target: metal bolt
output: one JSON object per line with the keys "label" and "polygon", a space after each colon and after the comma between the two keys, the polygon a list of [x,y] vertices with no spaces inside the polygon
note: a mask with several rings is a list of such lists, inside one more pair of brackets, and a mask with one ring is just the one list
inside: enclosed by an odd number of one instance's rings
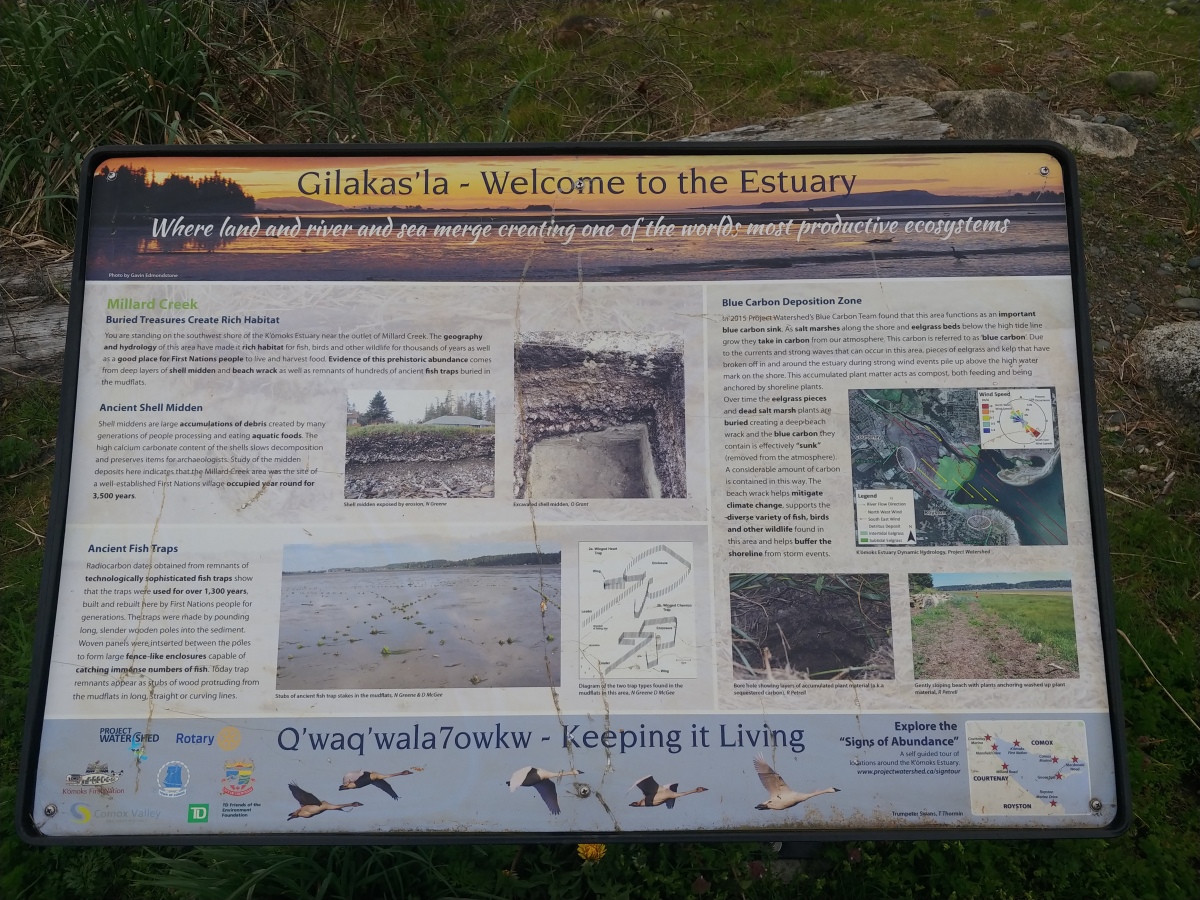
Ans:
{"label": "metal bolt", "polygon": [[1089,803],[1090,809],[1095,812],[1100,812],[1103,807],[1103,803],[1100,799],[1096,798],[1092,798]]}
{"label": "metal bolt", "polygon": [[589,785],[585,784],[577,784],[575,790],[576,793],[579,798],[588,798],[591,794],[591,789]]}
{"label": "metal bolt", "polygon": [[44,814],[48,817],[52,817],[56,815],[58,811],[57,805],[53,803],[48,803],[44,808]]}

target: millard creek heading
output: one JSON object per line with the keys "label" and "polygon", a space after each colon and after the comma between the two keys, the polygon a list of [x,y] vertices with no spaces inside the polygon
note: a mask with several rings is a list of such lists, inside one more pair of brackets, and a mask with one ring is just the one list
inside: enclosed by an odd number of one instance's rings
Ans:
{"label": "millard creek heading", "polygon": [[[372,175],[369,168],[344,172],[340,167],[332,170],[303,172],[297,179],[297,191],[306,196],[401,196],[416,193],[439,196],[449,194],[449,183],[445,176],[431,174],[429,169],[401,176]],[[631,187],[623,175],[546,174],[533,167],[527,170],[480,170],[480,175],[488,196],[585,195],[622,195]],[[781,170],[740,169],[736,177],[742,194],[851,194],[858,175],[838,173],[794,173]],[[701,175],[692,166],[688,172],[677,172],[671,178],[638,172],[632,178],[638,195],[662,195],[674,180],[679,195],[724,194],[730,190],[730,175]],[[463,188],[470,187],[468,182],[458,185]]]}
{"label": "millard creek heading", "polygon": [[[251,315],[194,316],[170,318],[139,316],[106,316],[105,324],[222,324],[230,325],[243,324],[265,325],[270,324],[280,324],[282,318],[275,316]],[[141,301],[130,298],[110,298],[107,302],[107,309],[112,310],[156,309],[165,310],[191,310],[198,309],[198,301],[194,300],[149,299]]]}

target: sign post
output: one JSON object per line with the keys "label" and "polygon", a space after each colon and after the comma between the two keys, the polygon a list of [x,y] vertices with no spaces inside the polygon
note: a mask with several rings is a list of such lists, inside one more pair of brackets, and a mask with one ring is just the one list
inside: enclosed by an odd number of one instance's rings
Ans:
{"label": "sign post", "polygon": [[816,839],[1114,835],[1129,817],[1073,161],[1054,144],[889,144],[857,145],[671,145],[107,149],[86,162],[56,475],[19,811],[23,837],[38,843],[653,839]]}

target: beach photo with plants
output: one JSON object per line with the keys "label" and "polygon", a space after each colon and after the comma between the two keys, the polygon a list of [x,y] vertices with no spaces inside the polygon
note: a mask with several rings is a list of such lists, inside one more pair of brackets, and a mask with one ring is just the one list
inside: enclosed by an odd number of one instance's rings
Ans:
{"label": "beach photo with plants", "polygon": [[908,576],[915,679],[1046,679],[1075,678],[1079,676],[1072,589],[1069,573],[1040,572],[994,573],[913,573]]}

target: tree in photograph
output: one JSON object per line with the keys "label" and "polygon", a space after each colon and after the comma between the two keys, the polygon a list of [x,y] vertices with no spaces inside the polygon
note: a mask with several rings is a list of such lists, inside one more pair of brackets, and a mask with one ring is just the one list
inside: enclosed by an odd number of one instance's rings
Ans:
{"label": "tree in photograph", "polygon": [[909,588],[910,592],[918,592],[923,589],[932,591],[934,587],[931,574],[929,573],[909,573]]}
{"label": "tree in photograph", "polygon": [[393,417],[387,405],[386,399],[381,391],[377,391],[369,404],[367,411],[359,418],[363,425],[369,425],[394,422]]}

